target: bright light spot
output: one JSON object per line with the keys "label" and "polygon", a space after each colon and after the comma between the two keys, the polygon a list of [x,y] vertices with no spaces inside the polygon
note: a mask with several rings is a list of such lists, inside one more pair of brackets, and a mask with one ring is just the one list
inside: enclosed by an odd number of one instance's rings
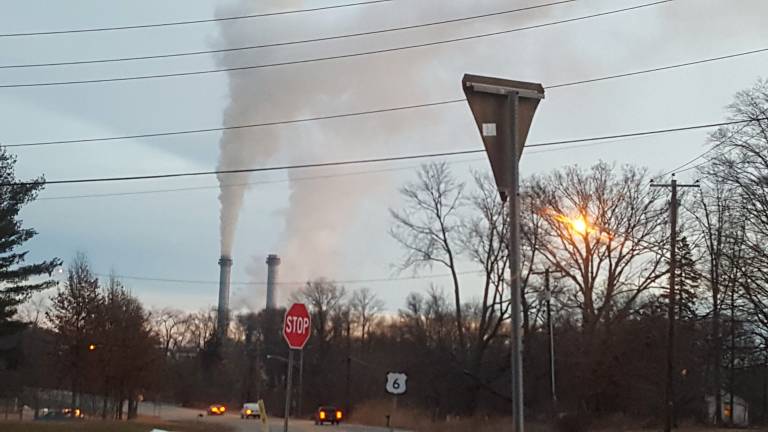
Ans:
{"label": "bright light spot", "polygon": [[94,344],[90,344],[88,347],[89,351],[94,351],[96,349],[96,345]]}
{"label": "bright light spot", "polygon": [[588,230],[588,224],[586,220],[585,220],[583,216],[579,216],[578,218],[571,220],[571,223],[573,231],[581,235],[587,234]]}

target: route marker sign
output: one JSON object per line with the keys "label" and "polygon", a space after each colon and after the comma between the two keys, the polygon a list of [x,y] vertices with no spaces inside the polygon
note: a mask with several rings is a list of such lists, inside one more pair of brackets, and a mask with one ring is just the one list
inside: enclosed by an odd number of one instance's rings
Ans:
{"label": "route marker sign", "polygon": [[389,372],[386,376],[386,383],[385,388],[388,393],[395,395],[401,395],[406,393],[407,387],[407,374],[400,372]]}

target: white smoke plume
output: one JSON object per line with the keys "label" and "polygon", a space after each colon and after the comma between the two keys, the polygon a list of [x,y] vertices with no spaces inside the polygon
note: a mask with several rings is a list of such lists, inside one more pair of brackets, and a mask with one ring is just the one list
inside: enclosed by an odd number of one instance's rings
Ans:
{"label": "white smoke plume", "polygon": [[[453,98],[460,93],[459,83],[465,60],[456,56],[444,57],[445,51],[456,47],[439,47],[336,61],[326,61],[249,71],[229,72],[229,105],[224,116],[225,125],[276,121],[380,108]],[[374,118],[360,117],[272,127],[227,131],[221,136],[219,169],[229,169],[267,165],[268,161],[279,156],[281,162],[300,163],[361,158],[466,147],[466,142],[451,142],[451,136],[435,137],[429,130],[442,123],[450,112],[426,109],[417,111],[386,114]],[[254,281],[262,282],[266,271],[265,258],[268,253],[278,253],[282,259],[280,281],[299,281],[324,276],[336,278],[349,241],[348,226],[360,223],[360,207],[384,188],[395,195],[397,186],[388,175],[325,178],[317,181],[299,181],[300,177],[344,174],[361,168],[328,167],[321,169],[289,171],[290,187],[289,206],[284,212],[284,233],[276,250],[256,250],[247,271]],[[442,11],[429,2],[407,3],[409,23],[403,23],[400,9],[387,4],[346,8],[301,17],[297,15],[245,21],[225,21],[220,25],[221,46],[229,47],[307,38],[422,22],[443,18]],[[458,27],[430,29],[428,33],[400,32],[385,36],[358,37],[337,41],[225,53],[218,58],[219,66],[232,67],[358,52],[451,37],[464,32],[478,32],[477,22]],[[230,254],[246,187],[228,185],[248,182],[249,174],[218,176],[221,185],[221,254]],[[264,12],[269,5],[278,10],[300,9],[317,5],[296,1],[256,2],[241,0],[217,11],[219,16]],[[449,15],[472,14],[472,8],[460,7]],[[280,288],[280,298],[284,300],[290,293]],[[434,67],[436,58],[443,59],[442,67]],[[513,22],[522,24],[531,16]]]}

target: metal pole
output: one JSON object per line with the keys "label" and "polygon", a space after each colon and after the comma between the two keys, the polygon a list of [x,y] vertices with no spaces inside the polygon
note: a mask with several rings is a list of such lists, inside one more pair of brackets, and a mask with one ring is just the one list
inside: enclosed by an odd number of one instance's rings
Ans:
{"label": "metal pole", "polygon": [[667,378],[666,389],[666,411],[664,432],[670,432],[673,426],[674,408],[674,385],[675,375],[674,356],[675,322],[676,296],[676,246],[677,224],[677,181],[673,178],[671,181],[671,199],[670,210],[671,232],[670,259],[669,295],[668,316]]}
{"label": "metal pole", "polygon": [[555,362],[554,339],[554,331],[551,313],[551,299],[550,276],[550,271],[548,267],[545,271],[545,286],[546,294],[547,322],[549,337],[550,370],[551,395],[553,404],[553,408],[556,407],[557,400],[556,389]]}
{"label": "metal pole", "polygon": [[511,367],[514,432],[524,432],[524,418],[522,356],[520,262],[520,240],[519,217],[520,206],[519,189],[519,165],[517,131],[518,118],[517,120],[519,96],[517,92],[510,92],[507,97],[506,108],[507,129],[506,134],[509,140],[508,150],[512,152],[511,158],[511,183],[508,195],[509,205],[509,258],[511,277],[511,312],[512,316],[511,341]]}
{"label": "metal pole", "polygon": [[349,413],[351,405],[351,356],[348,355],[346,361],[346,372],[345,395],[345,412]]}
{"label": "metal pole", "polygon": [[284,432],[288,432],[288,421],[290,413],[291,394],[293,367],[294,349],[289,349],[288,367],[286,385],[286,396],[285,400],[284,421]]}
{"label": "metal pole", "polygon": [[298,403],[297,410],[299,415],[302,415],[303,411],[302,412],[303,392],[303,373],[304,353],[303,348],[300,352],[299,369],[299,380],[298,399]]}

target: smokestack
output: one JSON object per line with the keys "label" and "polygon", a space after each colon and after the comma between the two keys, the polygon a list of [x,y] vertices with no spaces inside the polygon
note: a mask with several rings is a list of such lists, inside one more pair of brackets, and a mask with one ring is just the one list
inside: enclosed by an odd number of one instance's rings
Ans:
{"label": "smokestack", "polygon": [[232,259],[228,256],[222,255],[218,262],[220,267],[219,290],[217,321],[217,331],[220,338],[226,338],[229,324],[229,301],[231,268],[233,263]]}
{"label": "smokestack", "polygon": [[268,267],[267,276],[267,285],[266,308],[269,309],[276,309],[276,285],[278,274],[278,267],[281,261],[277,254],[269,254],[266,260],[266,263]]}

